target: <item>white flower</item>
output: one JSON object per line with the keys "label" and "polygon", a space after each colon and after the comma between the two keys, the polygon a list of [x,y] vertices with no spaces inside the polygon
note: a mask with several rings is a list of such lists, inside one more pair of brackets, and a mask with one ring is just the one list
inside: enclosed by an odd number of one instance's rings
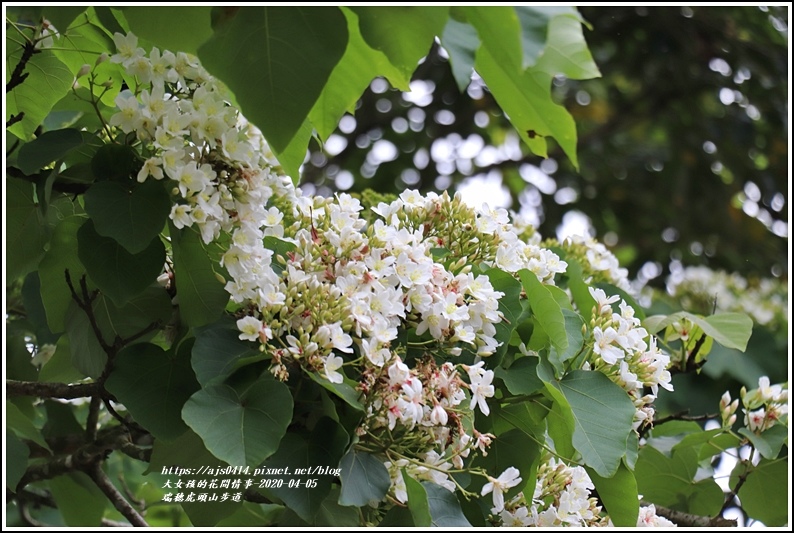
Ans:
{"label": "white flower", "polygon": [[239,336],[240,340],[256,341],[260,339],[260,334],[264,329],[263,322],[251,316],[247,316],[237,320],[237,327],[241,332]]}
{"label": "white flower", "polygon": [[606,313],[611,314],[611,304],[619,300],[619,296],[615,295],[608,298],[603,290],[591,287],[588,287],[590,294],[596,302],[598,314],[604,314]]}
{"label": "white flower", "polygon": [[330,353],[324,360],[323,372],[326,378],[332,383],[343,383],[343,375],[339,372],[336,371],[343,366],[343,359]]}
{"label": "white flower", "polygon": [[766,376],[759,377],[758,386],[758,394],[763,402],[773,402],[780,401],[780,397],[782,392],[782,386],[778,384],[774,385],[770,385],[770,379]]}
{"label": "white flower", "polygon": [[489,482],[484,485],[481,492],[482,497],[491,492],[493,493],[493,504],[492,513],[500,513],[504,508],[504,494],[511,488],[519,484],[522,480],[520,476],[520,472],[514,467],[508,467],[498,478],[488,477]]}

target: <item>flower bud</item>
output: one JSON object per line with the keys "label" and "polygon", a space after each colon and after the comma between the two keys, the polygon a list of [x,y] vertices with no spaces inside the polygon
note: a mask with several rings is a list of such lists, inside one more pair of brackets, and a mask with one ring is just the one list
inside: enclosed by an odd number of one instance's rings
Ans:
{"label": "flower bud", "polygon": [[80,69],[76,75],[76,78],[80,78],[87,75],[91,70],[93,68],[88,64],[84,64]]}
{"label": "flower bud", "polygon": [[108,80],[100,85],[106,88],[109,88],[113,86],[113,81],[112,79],[108,79]]}
{"label": "flower bud", "polygon": [[98,65],[108,60],[109,59],[109,55],[105,52],[103,52],[97,59],[94,65]]}
{"label": "flower bud", "polygon": [[727,390],[722,396],[719,403],[721,411],[725,411],[726,407],[730,405],[731,401],[730,393]]}

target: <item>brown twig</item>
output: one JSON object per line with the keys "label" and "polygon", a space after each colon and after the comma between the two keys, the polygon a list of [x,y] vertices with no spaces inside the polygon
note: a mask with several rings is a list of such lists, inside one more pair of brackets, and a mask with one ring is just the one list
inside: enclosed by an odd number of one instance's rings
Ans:
{"label": "brown twig", "polygon": [[39,52],[35,47],[35,42],[31,41],[27,41],[22,48],[22,54],[9,79],[6,85],[6,93],[8,93],[25,81],[29,73],[24,73],[25,68],[27,63],[35,53]]}
{"label": "brown twig", "polygon": [[92,396],[102,389],[97,382],[69,385],[64,383],[44,382],[35,382],[12,380],[6,380],[6,397],[33,396],[44,398],[51,398],[72,399]]}
{"label": "brown twig", "polygon": [[[673,522],[679,526],[688,527],[738,527],[737,521],[732,519],[727,519],[721,516],[721,511],[718,516],[714,517],[696,515],[674,510],[654,504],[656,511],[656,515],[667,519]],[[646,501],[641,503],[647,505]]]}
{"label": "brown twig", "polygon": [[109,357],[115,353],[114,347],[110,345],[106,342],[97,322],[93,310],[92,304],[98,293],[97,291],[89,292],[87,286],[86,275],[81,276],[80,283],[81,294],[79,296],[74,286],[68,268],[64,272],[66,282],[70,290],[73,299],[81,310],[85,313],[96,338],[103,350]]}
{"label": "brown twig", "polygon": [[640,438],[644,437],[653,427],[675,420],[699,422],[717,418],[721,415],[717,414],[709,414],[688,416],[689,411],[688,409],[661,418],[653,421],[652,425],[645,425],[640,432]]}
{"label": "brown twig", "polygon": [[131,505],[122,495],[107,476],[102,469],[101,462],[95,462],[85,469],[86,472],[119,512],[134,526],[141,527],[148,527],[148,523],[144,519]]}
{"label": "brown twig", "polygon": [[90,442],[95,440],[97,435],[99,412],[102,402],[101,394],[94,394],[91,398],[86,424],[86,440]]}
{"label": "brown twig", "polygon": [[8,120],[6,122],[6,128],[9,128],[11,126],[24,119],[25,114],[24,111],[22,111],[15,115],[12,114]]}

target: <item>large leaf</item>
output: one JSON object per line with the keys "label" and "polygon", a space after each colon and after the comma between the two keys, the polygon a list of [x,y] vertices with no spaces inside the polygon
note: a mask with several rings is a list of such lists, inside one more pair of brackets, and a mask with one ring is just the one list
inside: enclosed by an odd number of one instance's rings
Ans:
{"label": "large leaf", "polygon": [[5,410],[6,416],[6,429],[12,430],[18,437],[27,439],[34,442],[45,449],[50,449],[46,442],[42,436],[40,431],[27,416],[24,415],[14,403],[7,402]]}
{"label": "large leaf", "polygon": [[[504,433],[497,435],[488,449],[488,454],[477,458],[475,464],[484,468],[491,476],[496,477],[509,468],[514,467],[518,469],[521,474],[521,482],[507,492],[507,499],[528,487],[534,487],[536,474],[533,470],[533,464],[540,456],[540,447],[536,438],[530,436],[520,429],[512,429]],[[487,480],[478,477],[473,483],[473,488],[480,488]]]}
{"label": "large leaf", "polygon": [[518,72],[522,71],[523,55],[521,43],[521,28],[516,10],[508,6],[468,6],[463,9],[470,24],[476,28],[483,48],[488,50],[489,54],[505,68]]}
{"label": "large leaf", "polygon": [[775,527],[782,526],[788,523],[788,517],[787,510],[790,504],[788,491],[789,481],[789,465],[787,460],[761,461],[756,468],[751,471],[738,493],[743,509],[751,518],[762,521],[767,527]]}
{"label": "large leaf", "polygon": [[232,465],[257,465],[276,451],[292,418],[293,403],[291,394],[287,386],[266,374],[250,385],[238,391],[230,386],[221,384],[209,386],[193,394],[183,407],[182,416],[185,422],[201,437],[209,451],[218,458]]}
{"label": "large leaf", "polygon": [[439,527],[456,528],[465,527],[471,527],[471,525],[462,512],[459,501],[454,493],[438,485],[428,482],[423,482],[421,485],[426,491],[430,515],[432,519],[432,527]]}
{"label": "large leaf", "polygon": [[112,238],[120,244],[131,254],[137,254],[145,250],[163,229],[171,207],[171,201],[162,184],[154,180],[150,180],[135,187],[131,190],[120,183],[109,181],[97,182],[89,188],[84,197],[86,211],[92,219],[97,233],[102,236]]}
{"label": "large leaf", "polygon": [[[290,475],[283,477],[285,483],[279,487],[268,489],[305,521],[311,522],[331,489],[334,478],[326,474],[320,474],[320,469],[337,468],[347,446],[349,438],[343,427],[328,418],[323,418],[315,426],[311,433],[288,433],[282,440],[277,452],[266,461],[265,466],[275,468],[287,468]],[[300,484],[296,487],[288,484],[289,480],[298,480]],[[313,487],[307,484],[309,480],[317,481]]]}
{"label": "large leaf", "polygon": [[534,317],[537,322],[550,338],[553,347],[561,354],[560,359],[565,355],[568,348],[568,334],[566,330],[566,320],[561,308],[549,290],[540,282],[535,274],[527,270],[520,270],[519,276],[523,284]]}
{"label": "large leaf", "polygon": [[783,445],[785,444],[788,438],[788,428],[783,425],[779,424],[770,428],[759,434],[754,433],[747,428],[741,428],[737,431],[749,440],[752,445],[756,448],[763,458],[770,460],[777,458]]}
{"label": "large leaf", "polygon": [[501,343],[492,357],[492,364],[497,365],[508,349],[508,344],[513,332],[524,316],[524,310],[519,299],[521,284],[511,275],[496,268],[492,268],[485,272],[495,290],[505,293],[499,300],[499,310],[505,318],[496,325],[496,332],[495,339]]}
{"label": "large leaf", "polygon": [[221,382],[233,373],[240,363],[253,358],[261,358],[261,354],[253,343],[239,339],[240,332],[236,327],[235,323],[229,320],[223,320],[198,329],[196,333],[196,340],[192,350],[192,366],[198,380],[203,386],[215,382]]}
{"label": "large leaf", "polygon": [[285,174],[291,177],[293,184],[298,185],[300,178],[300,167],[306,158],[307,154],[307,147],[312,135],[312,128],[308,117],[300,127],[298,131],[283,151],[273,150]]}
{"label": "large leaf", "polygon": [[181,417],[182,407],[191,395],[198,390],[199,386],[190,367],[190,349],[183,349],[166,352],[154,344],[145,343],[132,345],[122,350],[115,358],[113,370],[106,382],[105,386],[127,409],[139,423],[153,434],[155,438],[168,440],[176,438],[187,429]]}
{"label": "large leaf", "polygon": [[[107,354],[100,343],[88,317],[84,311],[77,306],[76,302],[72,302],[67,316],[65,325],[71,357],[71,363],[78,371],[87,376],[98,379],[106,367],[107,361]],[[113,340],[105,338],[105,342]]]}
{"label": "large leaf", "polygon": [[430,512],[427,492],[421,483],[406,473],[404,468],[402,474],[406,490],[408,508],[412,517],[413,525],[417,527],[431,527],[432,523],[432,518]]}
{"label": "large leaf", "polygon": [[579,16],[576,8],[569,6],[539,6],[525,5],[515,7],[521,27],[521,43],[523,54],[523,69],[535,65],[539,57],[547,45],[547,37],[551,30],[549,26],[551,20],[561,15]]}
{"label": "large leaf", "polygon": [[[28,75],[22,82],[6,94],[6,120],[24,113],[21,120],[6,129],[24,141],[31,140],[36,130],[55,104],[70,90],[75,75],[51,50],[43,49],[33,54],[27,62],[23,72]],[[10,73],[15,69],[22,56],[23,49],[18,43],[22,38],[16,31],[8,30],[6,37],[6,70]]]}
{"label": "large leaf", "polygon": [[404,7],[380,6],[376,7],[352,7],[351,9],[358,15],[361,34],[369,46],[384,53],[389,60],[403,75],[406,79],[410,79],[418,63],[429,51],[436,35],[441,35],[448,16],[448,7],[435,6],[431,7]]}
{"label": "large leaf", "polygon": [[109,297],[118,307],[122,306],[153,283],[162,271],[165,260],[165,249],[163,243],[158,239],[153,240],[143,251],[132,255],[113,239],[99,235],[96,231],[93,222],[89,221],[78,230],[78,255],[92,279],[103,293]]}
{"label": "large leaf", "polygon": [[683,319],[688,319],[703,330],[705,334],[711,337],[718,343],[727,348],[732,348],[744,352],[752,332],[753,321],[748,315],[740,313],[720,313],[706,317],[702,317],[685,311],[681,311],[667,316],[657,315],[647,317],[642,325],[652,334],[660,331],[670,325]]}
{"label": "large leaf", "polygon": [[545,47],[532,71],[544,72],[550,75],[563,74],[568,78],[581,80],[595,78],[601,75],[593,59],[585,41],[582,30],[582,25],[578,18],[571,16],[558,16],[551,19],[548,28],[548,39]]}
{"label": "large leaf", "polygon": [[450,56],[450,64],[454,78],[461,93],[466,89],[470,82],[474,67],[476,51],[481,44],[476,29],[470,24],[458,21],[450,16],[441,37],[441,43]]}
{"label": "large leaf", "polygon": [[363,92],[375,76],[385,76],[396,87],[404,91],[409,91],[408,82],[409,78],[392,65],[383,53],[368,46],[362,37],[359,28],[358,17],[351,9],[340,7],[348,23],[349,42],[344,54],[335,67],[309,115],[311,122],[321,139],[326,139],[336,128],[344,112],[353,108]]}
{"label": "large leaf", "polygon": [[15,493],[16,486],[26,472],[30,451],[27,445],[20,440],[12,431],[6,430],[6,451],[5,458],[6,462],[5,475],[5,479],[6,487]]}
{"label": "large leaf", "polygon": [[166,475],[175,475],[174,468],[182,468],[197,472],[203,467],[212,466],[225,467],[229,464],[220,461],[208,451],[202,439],[193,430],[189,429],[173,440],[167,441],[156,439],[152,447],[151,459],[145,474],[156,472]]}
{"label": "large leaf", "polygon": [[560,351],[554,346],[550,349],[549,358],[550,362],[556,366],[562,368],[563,363],[576,356],[583,347],[584,339],[582,332],[583,326],[585,325],[583,320],[579,314],[567,309],[561,309],[564,319],[564,327],[566,334],[568,344],[564,351]]}
{"label": "large leaf", "polygon": [[573,434],[573,445],[582,455],[584,462],[602,477],[611,477],[616,471],[622,458],[626,453],[626,440],[631,428],[635,407],[624,391],[601,373],[576,370],[567,375],[560,381],[552,381],[551,384],[561,392],[570,406],[575,426]]}
{"label": "large leaf", "polygon": [[160,6],[154,5],[145,7],[129,6],[122,10],[132,32],[139,37],[149,41],[163,50],[180,51],[195,55],[200,45],[210,38],[212,34],[211,21],[212,6]]}
{"label": "large leaf", "polygon": [[390,486],[390,477],[388,471],[382,462],[371,454],[351,448],[340,462],[341,474],[341,492],[339,498],[339,504],[343,506],[355,506],[360,507],[373,502],[379,502],[384,498]]}
{"label": "large leaf", "polygon": [[141,337],[140,332],[154,324],[159,325],[158,329],[165,325],[172,313],[172,306],[170,298],[166,290],[157,284],[152,284],[121,307],[116,307],[110,299],[101,294],[93,301],[93,310],[97,323],[105,338],[110,342],[117,337],[124,339],[137,336],[136,340],[147,340],[146,336]]}
{"label": "large leaf", "polygon": [[355,390],[356,383],[347,378],[341,383],[333,383],[324,377],[315,372],[307,372],[307,375],[314,381],[346,402],[350,406],[359,411],[363,411],[364,407],[360,401],[361,393]]}
{"label": "large leaf", "polygon": [[515,395],[526,395],[534,393],[543,388],[543,383],[537,376],[537,366],[540,360],[536,357],[524,357],[517,359],[507,370],[497,366],[495,372],[495,376],[503,380],[509,392]]}
{"label": "large leaf", "polygon": [[196,230],[189,228],[178,230],[171,224],[169,224],[174,260],[174,273],[180,308],[181,317],[188,326],[202,326],[214,321],[221,315],[229,299],[229,295],[225,290],[223,284],[217,279],[213,265],[204,247],[199,234]]}
{"label": "large leaf", "polygon": [[61,129],[53,131],[48,131],[20,148],[17,160],[20,170],[29,175],[59,159],[75,148],[81,145],[83,141],[81,131],[74,129]]}
{"label": "large leaf", "polygon": [[634,473],[621,463],[614,475],[608,478],[598,475],[593,469],[586,467],[588,474],[594,485],[599,497],[602,502],[614,525],[618,527],[635,527],[637,523],[639,504],[637,485]]}
{"label": "large leaf", "polygon": [[34,197],[34,187],[32,183],[17,178],[5,178],[6,186],[6,196],[5,200],[6,214],[6,249],[12,253],[7,254],[7,262],[6,281],[12,281],[34,270],[41,260],[44,254],[44,246],[47,241],[47,233],[45,224],[42,218],[39,206]]}
{"label": "large leaf", "polygon": [[49,488],[66,525],[72,527],[97,527],[101,525],[101,519],[109,502],[105,496],[87,475],[82,472],[68,472],[64,475],[55,477],[48,482]]}
{"label": "large leaf", "polygon": [[557,142],[577,169],[578,161],[576,153],[576,127],[573,118],[565,108],[555,103],[551,97],[551,76],[545,73],[528,71],[521,72],[511,66],[502,63],[490,53],[486,47],[482,46],[477,53],[475,67],[492,93],[496,101],[506,114],[524,141],[534,153],[545,158],[547,153],[545,137],[554,137]]}
{"label": "large leaf", "polygon": [[217,25],[213,36],[199,48],[198,54],[204,65],[209,71],[223,80],[233,92],[244,115],[258,126],[274,150],[283,152],[303,123],[323,89],[334,67],[344,54],[348,39],[347,22],[337,7],[283,7],[241,7],[232,17]]}

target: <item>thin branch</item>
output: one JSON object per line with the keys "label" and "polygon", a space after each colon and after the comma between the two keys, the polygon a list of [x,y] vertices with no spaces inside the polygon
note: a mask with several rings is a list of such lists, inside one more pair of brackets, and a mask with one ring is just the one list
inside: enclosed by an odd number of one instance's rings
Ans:
{"label": "thin branch", "polygon": [[86,424],[86,441],[94,441],[97,435],[99,411],[102,404],[102,399],[99,394],[95,394],[91,398]]}
{"label": "thin branch", "polygon": [[654,505],[656,511],[656,515],[667,519],[673,522],[679,526],[688,527],[738,527],[737,521],[732,519],[727,519],[719,515],[715,517],[701,516],[674,510],[656,505]]}
{"label": "thin branch", "polygon": [[688,416],[689,410],[681,411],[653,421],[652,425],[645,425],[640,432],[640,438],[645,437],[648,431],[652,430],[656,426],[675,420],[686,421],[692,421],[699,422],[717,418],[721,415],[717,414],[709,414]]}
{"label": "thin branch", "polygon": [[144,519],[129,503],[116,488],[107,476],[102,469],[101,462],[96,462],[85,469],[86,472],[119,512],[134,526],[141,527],[150,527]]}
{"label": "thin branch", "polygon": [[97,340],[105,353],[110,357],[115,354],[114,348],[106,343],[97,322],[93,312],[92,303],[96,296],[96,292],[90,294],[87,288],[86,276],[84,274],[80,279],[80,283],[81,295],[78,294],[74,286],[68,268],[64,272],[66,282],[70,290],[73,299],[86,315]]}
{"label": "thin branch", "polygon": [[750,472],[747,470],[738,476],[738,480],[736,485],[725,497],[725,501],[720,511],[720,515],[733,505],[735,505],[735,499],[739,491],[745,482]]}
{"label": "thin branch", "polygon": [[6,94],[24,82],[28,75],[28,73],[23,73],[26,65],[33,55],[33,54],[38,52],[35,47],[35,42],[27,41],[23,46],[22,54],[9,79],[6,85]]}
{"label": "thin branch", "polygon": [[72,399],[93,396],[102,389],[98,383],[85,383],[70,385],[64,383],[44,382],[35,382],[12,380],[6,380],[6,397],[33,396],[44,398],[51,398]]}
{"label": "thin branch", "polygon": [[6,122],[6,128],[9,128],[11,126],[24,119],[25,114],[24,111],[22,111],[15,115],[12,114]]}

